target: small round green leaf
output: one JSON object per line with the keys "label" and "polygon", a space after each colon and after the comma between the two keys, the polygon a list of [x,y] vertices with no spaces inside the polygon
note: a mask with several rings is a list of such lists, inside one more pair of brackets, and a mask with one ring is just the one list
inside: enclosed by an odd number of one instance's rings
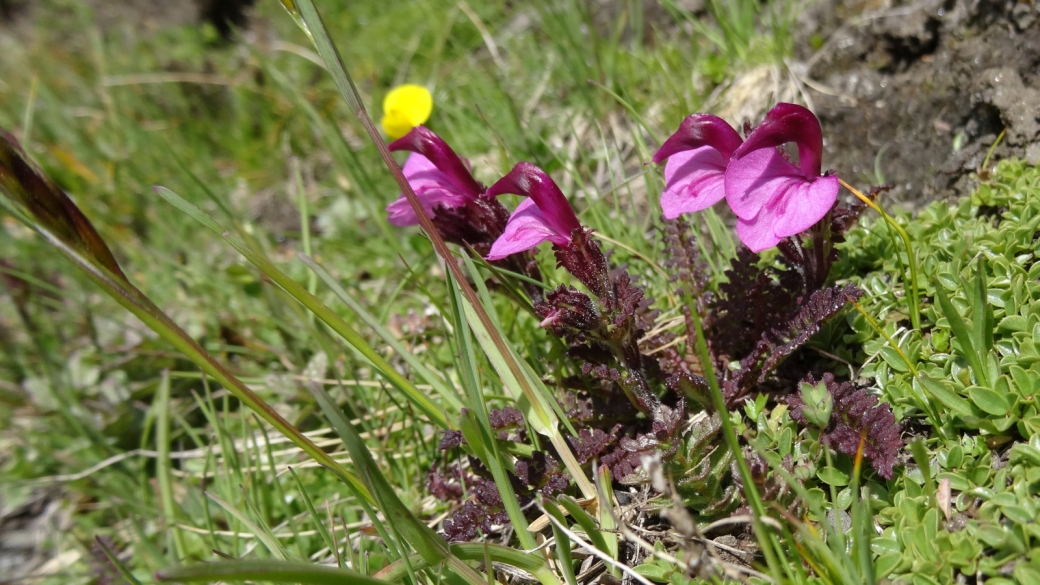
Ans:
{"label": "small round green leaf", "polygon": [[970,399],[979,409],[989,414],[996,416],[1002,416],[1006,415],[1010,407],[1006,398],[993,390],[979,386],[971,386],[967,390]]}
{"label": "small round green leaf", "polygon": [[817,477],[826,484],[838,487],[848,485],[849,481],[849,475],[834,467],[824,467],[819,470]]}

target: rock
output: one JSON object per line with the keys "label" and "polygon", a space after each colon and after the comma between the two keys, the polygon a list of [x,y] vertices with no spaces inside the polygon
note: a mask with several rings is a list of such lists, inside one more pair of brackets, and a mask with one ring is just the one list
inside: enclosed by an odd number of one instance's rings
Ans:
{"label": "rock", "polygon": [[1024,159],[1032,166],[1040,165],[1040,142],[1035,142],[1026,147]]}
{"label": "rock", "polygon": [[1020,75],[1011,67],[1002,67],[983,70],[976,79],[976,84],[979,89],[978,101],[990,104],[999,110],[1001,119],[1008,129],[1005,139],[1011,145],[1018,146],[1032,143],[1035,139],[1040,138],[1040,89],[1025,86]]}
{"label": "rock", "polygon": [[1008,135],[994,151],[993,161],[1013,156],[1038,158],[1040,139],[1040,76],[1035,64],[1040,63],[1040,15],[1033,16],[1034,3],[1018,3],[1032,10],[1028,16],[1014,3],[967,0],[896,2],[866,13],[858,12],[842,1],[819,2],[798,22],[819,29],[797,31],[796,38],[808,38],[814,34],[827,40],[815,53],[800,44],[798,57],[805,65],[797,74],[819,84],[806,83],[808,94],[825,132],[825,167],[833,168],[845,179],[865,187],[882,180],[895,187],[888,197],[912,207],[965,194],[971,187],[972,175],[1004,127]]}

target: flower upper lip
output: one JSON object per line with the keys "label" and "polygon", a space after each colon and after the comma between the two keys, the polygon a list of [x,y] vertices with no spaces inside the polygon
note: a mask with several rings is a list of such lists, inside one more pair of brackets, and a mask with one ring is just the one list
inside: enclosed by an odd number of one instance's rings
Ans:
{"label": "flower upper lip", "polygon": [[527,162],[520,162],[505,176],[487,189],[486,195],[492,197],[508,193],[529,197],[544,215],[550,228],[569,238],[572,231],[578,228],[580,224],[571,206],[558,186],[544,171],[535,165]]}
{"label": "flower upper lip", "polygon": [[446,142],[426,127],[422,125],[418,125],[407,134],[388,145],[389,151],[409,151],[422,155],[444,174],[453,186],[462,194],[470,198],[475,198],[485,191],[483,185],[477,181],[461,158],[448,146]]}
{"label": "flower upper lip", "polygon": [[[438,207],[456,208],[473,202],[484,193],[485,189],[472,175],[466,163],[441,138],[424,126],[420,125],[389,145],[389,150],[411,152],[402,169],[406,179],[425,210],[432,217]],[[387,207],[390,223],[398,226],[417,225],[419,220],[407,199],[402,195]]]}
{"label": "flower upper lip", "polygon": [[818,120],[807,108],[795,104],[779,103],[768,112],[765,120],[751,132],[746,141],[732,152],[732,161],[739,160],[751,152],[764,148],[779,146],[788,142],[793,142],[798,146],[799,160],[799,167],[806,179],[811,180],[821,175],[821,160],[823,147],[822,130]]}
{"label": "flower upper lip", "polygon": [[[775,106],[768,112],[765,119],[733,153],[725,173],[725,187],[727,203],[738,217],[737,227],[738,237],[755,252],[777,245],[782,238],[793,236],[809,228],[825,217],[837,199],[838,181],[836,177],[821,177],[822,131],[818,120],[806,107],[783,103]],[[780,154],[775,147],[794,142],[798,146],[799,164],[795,165]]]}
{"label": "flower upper lip", "polygon": [[509,173],[486,190],[486,196],[493,197],[508,193],[529,197],[514,210],[507,223],[503,234],[496,240],[487,256],[487,260],[496,260],[512,254],[533,248],[543,242],[549,241],[558,246],[565,246],[571,242],[572,234],[581,226],[568,201],[556,183],[542,170],[531,163],[520,162]]}
{"label": "flower upper lip", "polygon": [[660,163],[666,160],[665,173],[666,186],[661,198],[661,205],[665,218],[673,219],[684,213],[698,211],[709,207],[725,197],[723,183],[725,170],[732,154],[741,144],[742,140],[735,130],[719,117],[709,114],[700,113],[691,115],[684,119],[675,133],[669,137],[653,157],[653,162]]}
{"label": "flower upper lip", "polygon": [[653,156],[653,163],[660,163],[674,154],[687,150],[691,150],[705,146],[710,146],[718,150],[724,159],[728,160],[741,145],[741,139],[738,133],[727,123],[717,116],[701,113],[687,116],[680,125],[679,129],[671,136],[665,142]]}

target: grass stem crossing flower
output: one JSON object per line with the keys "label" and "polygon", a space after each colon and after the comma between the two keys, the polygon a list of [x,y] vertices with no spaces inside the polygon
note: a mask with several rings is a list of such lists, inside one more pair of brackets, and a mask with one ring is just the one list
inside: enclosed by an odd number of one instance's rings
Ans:
{"label": "grass stem crossing flower", "polygon": [[[437,207],[456,208],[476,199],[485,189],[472,175],[467,165],[441,138],[424,126],[420,125],[389,145],[389,151],[411,151],[402,171],[427,213],[433,216]],[[397,226],[419,225],[418,218],[403,194],[386,208],[389,222]]]}

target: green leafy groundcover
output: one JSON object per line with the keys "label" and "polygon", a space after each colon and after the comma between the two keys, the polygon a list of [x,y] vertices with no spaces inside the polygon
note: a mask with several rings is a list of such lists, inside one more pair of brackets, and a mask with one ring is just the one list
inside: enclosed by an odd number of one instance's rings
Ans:
{"label": "green leafy groundcover", "polygon": [[[907,453],[905,470],[880,491],[872,484],[875,527],[883,530],[872,544],[878,576],[914,583],[953,583],[958,575],[984,578],[986,583],[1040,584],[1040,497],[1040,414],[1037,403],[1040,390],[1040,170],[1021,161],[1002,161],[971,197],[954,207],[942,202],[932,203],[911,221],[908,216],[896,218],[910,232],[923,275],[923,335],[910,334],[902,285],[893,282],[893,275],[902,274],[907,255],[883,221],[865,221],[848,235],[840,271],[869,275],[859,283],[867,292],[860,305],[878,320],[887,336],[898,344],[899,352],[858,313],[849,314],[855,333],[840,340],[852,364],[865,364],[856,374],[873,382],[904,425],[907,442],[919,437],[927,448],[928,470]],[[929,424],[925,414],[930,407],[937,416],[939,425]]]}

